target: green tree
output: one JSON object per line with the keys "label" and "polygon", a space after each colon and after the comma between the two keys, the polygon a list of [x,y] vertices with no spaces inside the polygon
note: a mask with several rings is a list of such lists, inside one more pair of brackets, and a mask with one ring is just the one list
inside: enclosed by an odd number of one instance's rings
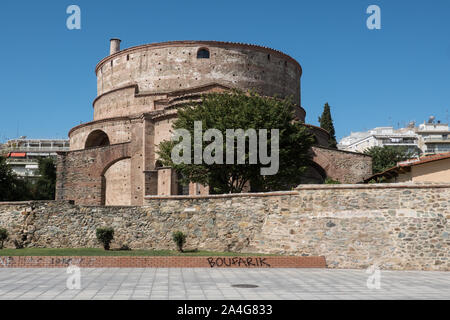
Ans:
{"label": "green tree", "polygon": [[376,146],[368,149],[363,153],[372,156],[372,164],[373,174],[379,173],[384,171],[397,165],[397,163],[417,156],[417,153],[412,152],[408,151],[408,148],[401,146],[396,147],[394,146],[384,146],[382,147]]}
{"label": "green tree", "polygon": [[324,109],[322,114],[319,118],[320,127],[328,131],[330,135],[329,143],[329,147],[332,148],[337,148],[337,143],[335,135],[335,130],[331,114],[330,106],[329,106],[328,102],[324,104]]}
{"label": "green tree", "polygon": [[4,157],[0,157],[0,201],[11,201],[13,197],[14,193],[14,183],[15,185],[16,178],[8,164],[7,165],[6,160]]}
{"label": "green tree", "polygon": [[5,241],[8,239],[9,235],[7,230],[3,228],[0,228],[0,249],[3,249],[4,244],[4,240]]}
{"label": "green tree", "polygon": [[16,176],[10,167],[6,162],[6,159],[0,155],[0,201],[17,201],[32,200],[32,195],[30,189],[29,184],[26,180],[22,180]]}
{"label": "green tree", "polygon": [[[213,93],[204,95],[200,102],[190,104],[178,110],[178,117],[173,126],[174,129],[187,129],[191,135],[191,164],[174,164],[171,158],[172,149],[180,141],[165,141],[160,144],[158,153],[163,164],[172,167],[184,177],[180,183],[193,182],[209,185],[211,193],[239,193],[250,182],[251,192],[257,192],[289,189],[298,184],[301,176],[306,169],[310,160],[309,150],[314,142],[314,137],[307,128],[294,120],[294,106],[290,99],[278,99],[260,96],[254,93],[247,94],[241,91],[234,90],[228,93]],[[246,137],[245,164],[237,164],[236,144],[234,148],[235,164],[222,164],[194,164],[194,121],[201,121],[203,134],[207,129],[218,129],[224,137],[222,148],[226,151],[226,129],[255,129],[258,133],[258,129],[267,129],[270,136],[270,129],[279,129],[279,169],[278,174],[262,176],[259,169],[267,166],[260,163],[256,164],[249,164],[249,158],[248,137]],[[202,150],[210,143],[203,142]],[[267,151],[271,150],[269,137]]]}
{"label": "green tree", "polygon": [[54,160],[51,158],[40,158],[39,161],[39,177],[34,186],[34,196],[35,200],[55,200],[56,178],[56,168]]}

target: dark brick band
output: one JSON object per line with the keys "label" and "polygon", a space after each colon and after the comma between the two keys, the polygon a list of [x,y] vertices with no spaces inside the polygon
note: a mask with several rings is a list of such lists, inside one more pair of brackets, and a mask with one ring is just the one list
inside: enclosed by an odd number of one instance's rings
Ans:
{"label": "dark brick band", "polygon": [[230,256],[226,257],[181,257],[177,256],[157,257],[132,257],[128,256],[114,257],[91,257],[87,256],[83,257],[64,257],[14,256],[12,257],[0,256],[0,268],[63,268],[72,265],[84,268],[326,268],[326,261],[324,257],[306,257],[284,256],[270,256],[234,257]]}

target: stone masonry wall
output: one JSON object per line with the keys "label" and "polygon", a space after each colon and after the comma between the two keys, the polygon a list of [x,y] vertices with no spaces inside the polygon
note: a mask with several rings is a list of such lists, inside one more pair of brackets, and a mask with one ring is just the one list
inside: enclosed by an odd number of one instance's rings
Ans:
{"label": "stone masonry wall", "polygon": [[[95,238],[95,228],[102,226],[112,226],[115,230],[114,248],[127,243],[131,248],[160,249],[175,249],[171,236],[173,231],[179,230],[188,234],[186,249],[264,253],[304,256],[325,256],[329,268],[365,268],[375,264],[385,269],[450,270],[450,223],[450,185],[410,184],[384,184],[380,185],[304,185],[293,191],[275,193],[197,196],[147,197],[146,205],[137,207],[120,207],[78,206],[64,202],[0,203],[0,227],[7,228],[12,236],[24,239],[27,247],[100,247]],[[6,243],[7,247],[14,247],[11,240]]]}

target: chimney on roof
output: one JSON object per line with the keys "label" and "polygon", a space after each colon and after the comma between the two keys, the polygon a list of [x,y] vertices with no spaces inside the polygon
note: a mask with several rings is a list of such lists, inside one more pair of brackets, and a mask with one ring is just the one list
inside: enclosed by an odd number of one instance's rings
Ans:
{"label": "chimney on roof", "polygon": [[110,55],[112,55],[120,51],[120,46],[121,40],[116,38],[114,38],[110,40]]}

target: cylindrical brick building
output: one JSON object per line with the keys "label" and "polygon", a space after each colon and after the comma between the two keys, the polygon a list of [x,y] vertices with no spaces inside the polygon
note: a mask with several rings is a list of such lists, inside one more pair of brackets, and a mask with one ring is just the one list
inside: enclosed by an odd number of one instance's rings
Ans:
{"label": "cylindrical brick building", "polygon": [[[296,105],[296,118],[304,123],[306,111],[301,107],[300,80],[303,70],[298,62],[282,52],[264,47],[246,44],[210,41],[179,41],[149,44],[130,48],[120,51],[120,39],[111,39],[110,55],[99,62],[96,69],[98,96],[93,102],[94,121],[77,126],[70,131],[70,152],[61,156],[58,163],[57,199],[73,200],[79,204],[141,205],[146,195],[171,195],[188,192],[177,184],[176,174],[169,168],[157,167],[155,148],[161,141],[170,139],[170,130],[176,115],[176,107],[204,93],[221,92],[235,88],[254,91],[266,96],[291,97]],[[319,144],[327,145],[328,133],[321,128],[311,127],[317,138]],[[207,188],[192,184],[189,188],[189,194],[207,193]]]}

